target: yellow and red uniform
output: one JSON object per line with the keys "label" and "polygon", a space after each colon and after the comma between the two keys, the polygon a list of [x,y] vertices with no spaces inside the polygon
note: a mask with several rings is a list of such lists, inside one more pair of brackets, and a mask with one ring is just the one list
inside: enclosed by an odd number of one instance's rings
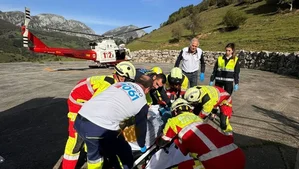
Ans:
{"label": "yellow and red uniform", "polygon": [[[176,88],[171,88],[171,85],[170,85],[168,80],[166,82],[165,88],[166,92],[167,95],[169,99],[174,100],[178,98],[183,97],[183,96],[188,88],[189,81],[187,77],[188,76],[183,75],[183,79],[181,84],[180,86],[180,90],[174,89]],[[168,79],[169,74],[166,77],[166,79]]]}
{"label": "yellow and red uniform", "polygon": [[232,113],[232,100],[230,94],[226,92],[223,88],[216,86],[199,86],[200,88],[201,95],[199,99],[201,101],[198,101],[202,104],[203,108],[199,115],[202,118],[206,117],[213,109],[219,107],[221,112],[225,115],[229,117],[231,117]]}
{"label": "yellow and red uniform", "polygon": [[231,119],[232,113],[232,100],[230,94],[226,92],[223,88],[216,86],[198,86],[195,88],[198,88],[200,92],[199,101],[198,101],[201,107],[202,105],[202,109],[199,114],[200,118],[204,118],[207,116],[211,113],[214,108],[215,110],[218,106],[220,110],[220,126],[224,133],[228,135],[233,135],[232,131],[233,131],[232,127],[229,122],[230,117]]}
{"label": "yellow and red uniform", "polygon": [[77,133],[74,127],[74,122],[77,116],[78,112],[81,108],[84,103],[89,100],[94,96],[99,94],[106,89],[112,84],[116,83],[116,79],[111,76],[94,76],[87,78],[80,81],[77,84],[72,90],[67,101],[69,112],[68,111],[69,125],[68,129],[69,133],[69,136],[66,144],[63,158],[62,163],[62,169],[75,169],[79,156],[80,150],[83,145],[83,139],[79,138]]}
{"label": "yellow and red uniform", "polygon": [[[186,155],[189,153],[193,157],[199,160],[203,165],[207,169],[225,168],[234,169],[245,169],[245,156],[241,149],[236,146],[233,142],[233,138],[225,135],[221,133],[216,129],[210,125],[203,122],[201,118],[192,113],[188,112],[184,112],[170,119],[169,119],[163,131],[162,139],[165,141],[169,141],[174,139],[174,142],[183,154]],[[193,169],[193,166],[189,165],[189,166],[185,165],[183,169]]]}

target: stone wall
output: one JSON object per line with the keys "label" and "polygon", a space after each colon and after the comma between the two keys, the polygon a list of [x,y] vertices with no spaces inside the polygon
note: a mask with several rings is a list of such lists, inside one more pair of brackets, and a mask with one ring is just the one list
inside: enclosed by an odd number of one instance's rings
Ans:
{"label": "stone wall", "polygon": [[[274,72],[279,74],[288,75],[299,77],[299,52],[293,53],[272,52],[264,51],[257,52],[255,51],[246,51],[242,50],[237,52],[242,68],[256,69]],[[140,50],[132,52],[133,60],[135,62],[163,63],[170,63],[175,64],[176,59],[180,52],[180,50]],[[225,52],[217,52],[205,51],[204,54],[206,64],[213,66],[218,56],[223,55]]]}

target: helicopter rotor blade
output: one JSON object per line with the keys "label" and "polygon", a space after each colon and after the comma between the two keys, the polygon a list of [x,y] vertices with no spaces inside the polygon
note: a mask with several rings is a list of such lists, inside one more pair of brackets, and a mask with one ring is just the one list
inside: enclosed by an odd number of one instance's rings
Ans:
{"label": "helicopter rotor blade", "polygon": [[[103,38],[119,38],[117,36],[131,32],[133,32],[139,30],[145,29],[150,27],[152,26],[147,26],[139,28],[138,28],[124,32],[116,34],[107,35],[103,35],[102,39]],[[99,39],[101,38],[97,39],[97,40],[101,40]]]}
{"label": "helicopter rotor blade", "polygon": [[59,31],[73,33],[87,35],[100,37],[104,37],[106,36],[96,34],[88,33],[79,32],[75,31],[66,30],[53,28],[47,28],[47,29]]}
{"label": "helicopter rotor blade", "polygon": [[117,36],[128,33],[133,32],[139,30],[145,29],[150,27],[152,26],[146,26],[144,27],[143,27],[135,29],[128,31],[117,34],[113,34],[109,36]]}

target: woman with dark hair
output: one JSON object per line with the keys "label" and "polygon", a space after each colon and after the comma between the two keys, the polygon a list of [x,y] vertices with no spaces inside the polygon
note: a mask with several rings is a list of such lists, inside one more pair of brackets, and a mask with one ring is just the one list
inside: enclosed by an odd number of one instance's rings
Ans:
{"label": "woman with dark hair", "polygon": [[239,61],[237,56],[235,56],[235,44],[233,43],[228,43],[225,48],[226,52],[224,56],[219,56],[215,64],[213,72],[210,78],[210,86],[214,85],[213,84],[214,79],[215,81],[215,86],[218,86],[223,88],[230,94],[232,94],[233,90],[236,91],[238,90],[239,79],[240,67]]}

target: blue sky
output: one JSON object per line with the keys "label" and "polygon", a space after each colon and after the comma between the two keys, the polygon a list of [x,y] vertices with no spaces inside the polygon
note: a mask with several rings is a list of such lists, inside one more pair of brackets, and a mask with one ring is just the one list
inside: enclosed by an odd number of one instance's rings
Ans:
{"label": "blue sky", "polygon": [[146,33],[154,29],[157,29],[161,23],[167,20],[169,15],[177,10],[181,7],[193,4],[196,5],[202,1],[200,0],[0,0],[0,11],[24,11],[24,6],[29,7],[31,11],[31,15],[35,15],[43,13],[49,13],[61,15],[68,19],[72,19],[81,21],[94,30],[97,34],[101,34],[116,27],[128,25],[132,24],[141,27],[149,25],[153,27],[145,29]]}

